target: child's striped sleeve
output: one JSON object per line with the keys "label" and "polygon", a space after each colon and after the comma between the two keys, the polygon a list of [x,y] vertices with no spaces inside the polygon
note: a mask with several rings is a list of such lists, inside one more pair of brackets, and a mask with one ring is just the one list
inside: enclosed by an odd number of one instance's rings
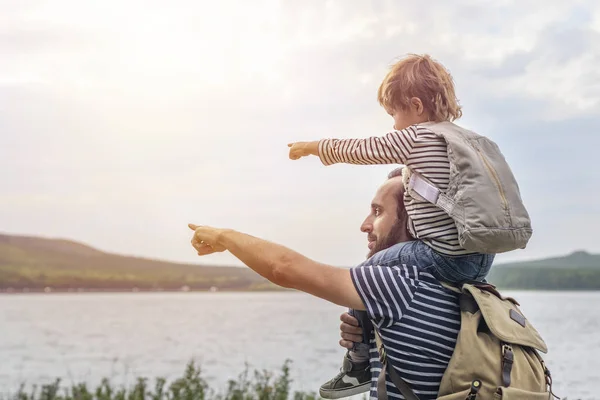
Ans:
{"label": "child's striped sleeve", "polygon": [[372,137],[364,139],[324,139],[319,142],[319,157],[324,165],[330,165],[338,163],[345,163],[362,165],[385,164],[405,164],[412,149],[416,135],[416,129],[412,126],[399,131],[393,131],[381,137]]}

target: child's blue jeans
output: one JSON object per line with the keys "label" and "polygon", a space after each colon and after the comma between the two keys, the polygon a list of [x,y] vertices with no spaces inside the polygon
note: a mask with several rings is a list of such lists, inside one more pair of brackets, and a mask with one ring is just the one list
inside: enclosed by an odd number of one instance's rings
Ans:
{"label": "child's blue jeans", "polygon": [[[389,266],[406,265],[428,270],[438,280],[450,283],[459,284],[470,281],[484,281],[490,269],[494,259],[495,254],[474,254],[463,256],[448,256],[438,253],[420,240],[399,243],[377,253],[358,266],[372,265]],[[355,344],[353,351],[368,354],[372,325],[366,311],[362,311],[350,309],[349,313],[357,319],[363,331],[363,342]]]}

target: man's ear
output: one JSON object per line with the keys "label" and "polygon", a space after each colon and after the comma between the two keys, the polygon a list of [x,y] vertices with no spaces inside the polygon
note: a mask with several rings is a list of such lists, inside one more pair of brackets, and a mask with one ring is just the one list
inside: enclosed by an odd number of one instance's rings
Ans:
{"label": "man's ear", "polygon": [[411,107],[414,111],[415,111],[416,115],[420,116],[422,115],[424,111],[424,107],[422,102],[420,98],[416,97],[412,97],[410,101]]}

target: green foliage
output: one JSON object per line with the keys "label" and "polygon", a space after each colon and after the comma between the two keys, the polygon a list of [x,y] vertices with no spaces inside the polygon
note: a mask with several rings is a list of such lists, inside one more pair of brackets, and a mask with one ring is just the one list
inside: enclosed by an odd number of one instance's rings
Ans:
{"label": "green foliage", "polygon": [[600,290],[600,268],[596,269],[553,268],[535,267],[520,268],[503,266],[501,267],[493,267],[490,274],[486,279],[498,287],[505,289],[558,290]]}
{"label": "green foliage", "polygon": [[566,256],[531,261],[494,265],[489,275],[486,279],[500,288],[507,289],[548,290],[600,290],[600,256],[581,251],[577,251]]}
{"label": "green foliage", "polygon": [[201,375],[201,368],[193,362],[188,363],[182,377],[176,379],[169,384],[164,378],[156,378],[154,384],[150,384],[147,378],[140,377],[132,387],[115,387],[106,378],[94,389],[89,387],[84,383],[75,384],[69,387],[63,387],[59,378],[53,383],[41,385],[40,390],[35,386],[27,392],[23,386],[14,394],[7,397],[0,397],[1,400],[285,400],[289,399],[298,400],[314,400],[318,398],[315,393],[291,392],[290,365],[291,361],[287,359],[282,368],[280,374],[276,376],[267,371],[254,371],[254,379],[248,379],[248,364],[236,380],[229,380],[225,393],[220,393],[210,388],[208,384]]}

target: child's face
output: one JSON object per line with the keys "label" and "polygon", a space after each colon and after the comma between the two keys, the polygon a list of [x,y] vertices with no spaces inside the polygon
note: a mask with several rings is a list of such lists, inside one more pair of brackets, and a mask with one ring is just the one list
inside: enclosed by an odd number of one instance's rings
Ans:
{"label": "child's face", "polygon": [[394,120],[394,130],[401,130],[407,128],[415,123],[410,122],[413,120],[410,110],[398,110],[393,112],[392,116]]}

